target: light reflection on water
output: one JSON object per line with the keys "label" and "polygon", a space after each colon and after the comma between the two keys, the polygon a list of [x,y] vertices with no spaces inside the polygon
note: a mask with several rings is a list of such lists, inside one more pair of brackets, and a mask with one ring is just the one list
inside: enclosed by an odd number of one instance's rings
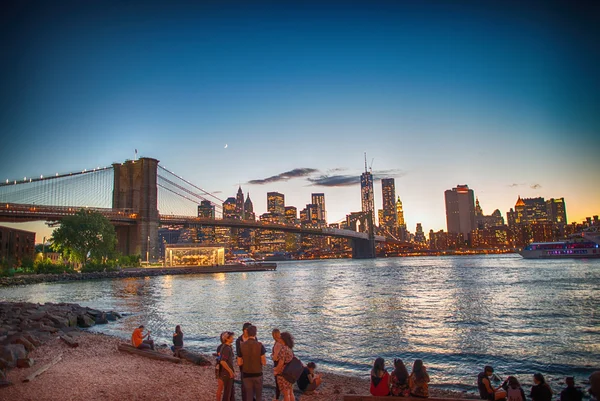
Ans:
{"label": "light reflection on water", "polygon": [[175,325],[181,323],[185,336],[186,346],[206,352],[214,351],[220,331],[230,330],[239,334],[243,322],[250,321],[258,326],[260,338],[271,344],[270,329],[275,327],[292,332],[297,340],[297,353],[303,360],[313,360],[327,370],[365,376],[374,358],[381,355],[390,364],[394,357],[401,357],[410,364],[417,357],[425,361],[434,382],[448,388],[473,390],[476,373],[486,364],[493,364],[500,375],[516,374],[525,383],[531,383],[531,374],[538,371],[548,375],[558,390],[565,375],[575,375],[580,381],[597,368],[600,360],[600,260],[544,261],[524,260],[515,255],[489,256],[378,259],[367,261],[340,260],[292,262],[280,263],[276,272],[175,276],[46,284],[0,289],[0,298],[38,302],[74,302],[100,309],[131,313],[135,315],[97,330],[126,337],[140,323],[146,324],[158,339],[167,342]]}

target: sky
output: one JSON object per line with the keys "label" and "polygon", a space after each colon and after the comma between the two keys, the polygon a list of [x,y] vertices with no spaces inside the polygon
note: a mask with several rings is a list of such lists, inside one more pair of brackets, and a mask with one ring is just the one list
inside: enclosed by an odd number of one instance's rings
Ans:
{"label": "sky", "polygon": [[[7,4],[0,20],[0,103],[0,180],[75,171],[132,159],[137,148],[139,155],[159,159],[162,165],[223,199],[235,195],[238,185],[251,196],[257,214],[266,212],[266,192],[284,192],[287,204],[303,209],[313,192],[325,192],[328,222],[336,222],[361,208],[358,177],[364,169],[364,151],[376,177],[393,177],[403,203],[408,229],[413,232],[418,221],[426,231],[446,229],[444,191],[463,183],[474,190],[486,215],[498,208],[504,216],[520,197],[565,198],[569,221],[578,221],[600,212],[600,73],[600,9],[592,2],[371,1],[367,2],[203,2],[199,3],[136,1],[39,2],[17,1]],[[382,208],[381,182],[375,182],[375,207]]]}

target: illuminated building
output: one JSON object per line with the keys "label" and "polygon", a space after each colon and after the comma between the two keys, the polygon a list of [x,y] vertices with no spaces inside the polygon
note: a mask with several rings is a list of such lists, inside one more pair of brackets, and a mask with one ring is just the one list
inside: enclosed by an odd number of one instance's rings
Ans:
{"label": "illuminated building", "polygon": [[417,223],[416,227],[415,238],[415,242],[420,243],[426,243],[426,240],[424,232],[421,223]]}
{"label": "illuminated building", "polygon": [[[277,230],[262,229],[258,231],[258,241],[257,250],[264,253],[285,252],[286,242],[285,233]],[[281,224],[282,215],[278,215],[273,213],[268,212],[261,215],[260,220],[261,222],[268,223]]]}
{"label": "illuminated building", "polygon": [[[285,238],[285,248],[286,252],[296,252],[300,249],[301,236],[300,234],[292,233],[286,233]],[[299,225],[298,215],[297,212],[297,208],[293,206],[285,206],[285,220],[286,224],[293,225]]]}
{"label": "illuminated building", "polygon": [[236,196],[236,203],[235,212],[239,219],[244,220],[245,220],[245,210],[244,196],[240,185]]}
{"label": "illuminated building", "polygon": [[394,178],[385,178],[381,180],[382,186],[383,215],[381,220],[380,225],[385,227],[391,234],[395,233],[398,222],[398,218],[395,200],[396,196],[395,191],[395,182]]}
{"label": "illuminated building", "polygon": [[312,193],[311,196],[311,201],[313,205],[316,205],[317,209],[317,219],[319,223],[326,223],[326,214],[325,201],[325,197],[324,193]]}
{"label": "illuminated building", "polygon": [[504,220],[500,211],[497,209],[490,215],[485,216],[481,207],[478,199],[476,197],[475,212],[476,228],[481,229],[490,228],[504,225]]}
{"label": "illuminated building", "polygon": [[239,219],[238,215],[236,211],[236,198],[232,197],[228,197],[225,201],[222,206],[223,212],[223,219]]}
{"label": "illuminated building", "polygon": [[447,220],[447,227],[448,233],[461,233],[464,238],[468,238],[469,233],[476,228],[475,214],[474,195],[473,190],[469,189],[467,185],[457,185],[457,187],[445,191],[446,214]]}
{"label": "illuminated building", "polygon": [[203,218],[215,219],[215,207],[210,201],[206,200],[202,200],[200,204],[199,206],[198,204],[198,217]]}
{"label": "illuminated building", "polygon": [[397,228],[398,238],[402,241],[406,241],[407,237],[406,223],[405,222],[403,210],[403,205],[401,201],[399,195],[397,198],[396,204],[397,224]]}
{"label": "illuminated building", "polygon": [[564,198],[560,198],[556,199],[552,198],[548,200],[547,199],[546,204],[547,214],[549,222],[556,224],[568,224],[567,219],[566,210],[566,206]]}
{"label": "illuminated building", "polygon": [[378,225],[383,228],[384,226],[385,228],[384,221],[384,210],[382,209],[378,209]]}
{"label": "illuminated building", "polygon": [[285,206],[284,195],[280,193],[276,192],[267,192],[267,207],[268,213],[272,213],[273,215],[280,216],[285,216]]}
{"label": "illuminated building", "polygon": [[297,213],[297,208],[293,206],[286,206],[285,209],[285,219],[288,224],[296,225],[298,220]]}
{"label": "illuminated building", "polygon": [[302,224],[303,224],[308,221],[309,221],[308,216],[308,210],[305,208],[300,211],[300,220]]}
{"label": "illuminated building", "polygon": [[[197,238],[198,242],[203,243],[213,243],[215,240],[215,227],[207,226],[199,226],[197,233]],[[203,200],[198,207],[198,217],[200,218],[215,219],[215,206],[211,202],[207,200]]]}
{"label": "illuminated building", "polygon": [[374,198],[373,181],[373,177],[371,172],[367,170],[366,153],[365,156],[365,172],[361,176],[361,200],[362,212],[369,213],[369,211],[374,219]]}

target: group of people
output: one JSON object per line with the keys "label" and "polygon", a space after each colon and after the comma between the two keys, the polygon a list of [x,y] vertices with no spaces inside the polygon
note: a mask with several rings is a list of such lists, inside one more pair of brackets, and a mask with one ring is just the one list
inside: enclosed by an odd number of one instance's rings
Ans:
{"label": "group of people", "polygon": [[394,369],[390,375],[385,368],[385,362],[383,358],[377,358],[374,363],[371,372],[371,376],[370,393],[375,396],[395,396],[427,398],[429,394],[428,384],[430,379],[422,360],[418,359],[414,361],[410,376],[406,367],[401,359],[394,359]]}
{"label": "group of people", "polygon": [[[216,358],[217,401],[235,401],[234,390],[235,366],[237,365],[240,372],[242,401],[262,401],[263,375],[263,367],[267,364],[266,350],[263,344],[257,340],[257,327],[248,322],[243,324],[242,335],[234,340],[234,333],[227,331],[220,334],[220,343],[215,354]],[[295,383],[304,394],[313,394],[322,383],[322,376],[316,373],[316,365],[313,361],[305,365],[301,364],[294,355],[294,338],[289,332],[282,332],[278,329],[272,329],[272,335],[274,342],[271,354],[276,391],[275,400],[295,401],[293,387]],[[410,375],[402,359],[394,359],[394,369],[391,374],[386,371],[384,358],[377,358],[370,373],[370,393],[374,396],[392,396],[428,398],[430,379],[422,360],[415,360]],[[491,382],[494,372],[493,367],[488,365],[477,377],[477,385],[481,399],[491,401],[527,401],[524,390],[515,376],[509,376],[501,385],[494,387]],[[541,373],[535,373],[533,377],[533,384],[529,396],[532,401],[552,401],[553,392]],[[132,343],[136,348],[154,350],[154,343],[150,336],[149,329],[144,335],[144,326],[140,325],[132,334]],[[583,401],[583,392],[577,388],[573,377],[567,377],[565,381],[567,387],[560,393],[560,401]],[[591,387],[589,393],[600,401],[600,372],[594,372],[590,377]],[[173,335],[173,344],[171,348],[175,356],[183,346],[183,332],[178,324]],[[232,347],[235,340],[235,351]]]}
{"label": "group of people", "polygon": [[[257,340],[257,327],[248,322],[242,326],[242,334],[235,341],[235,351],[233,350],[234,332],[223,332],[220,337],[221,343],[216,350],[217,362],[216,368],[217,388],[217,401],[234,401],[234,388],[235,364],[239,367],[241,382],[241,392],[243,401],[262,401],[263,373],[263,367],[267,364],[266,355],[266,350],[263,344]],[[275,400],[279,400],[282,395],[284,401],[295,401],[293,389],[295,382],[301,391],[309,394],[315,391],[322,382],[321,375],[315,373],[316,363],[310,362],[305,366],[301,364],[293,371],[287,372],[287,368],[295,358],[293,350],[294,346],[293,336],[288,332],[282,332],[278,329],[273,329],[272,334],[274,342],[272,349],[271,356],[274,366],[273,371],[276,389]]]}

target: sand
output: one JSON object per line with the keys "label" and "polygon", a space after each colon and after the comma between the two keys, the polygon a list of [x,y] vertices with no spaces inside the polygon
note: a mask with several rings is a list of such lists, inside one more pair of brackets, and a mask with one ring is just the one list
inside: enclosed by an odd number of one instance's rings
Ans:
{"label": "sand", "polygon": [[[181,364],[154,360],[117,351],[117,344],[122,343],[122,339],[105,335],[82,332],[77,338],[80,344],[78,348],[70,348],[57,338],[39,347],[30,353],[29,357],[35,360],[34,367],[23,369],[14,369],[8,372],[8,378],[14,385],[0,389],[0,400],[61,400],[188,400],[215,401],[217,384],[213,366],[201,367],[186,361]],[[343,394],[369,395],[369,380],[324,372],[323,376],[324,382],[319,390],[320,394],[308,395],[296,394],[296,400],[333,401],[343,401]],[[263,400],[272,400],[274,396],[274,385],[271,367],[265,367]],[[62,355],[62,360],[31,382],[23,383],[23,379],[43,365],[53,360],[57,355]],[[459,398],[465,394],[431,389],[431,396]],[[240,384],[236,382],[236,400],[241,400],[239,388]],[[170,349],[158,349],[167,355],[171,355]],[[239,379],[238,371],[235,378]]]}

